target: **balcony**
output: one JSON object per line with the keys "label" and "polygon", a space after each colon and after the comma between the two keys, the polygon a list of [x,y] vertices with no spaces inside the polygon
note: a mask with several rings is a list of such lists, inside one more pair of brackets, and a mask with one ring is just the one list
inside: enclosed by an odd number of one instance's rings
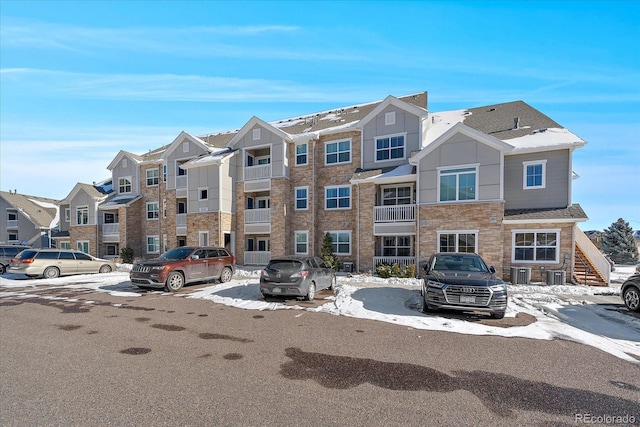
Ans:
{"label": "balcony", "polygon": [[17,229],[18,227],[18,220],[7,220],[7,229]]}
{"label": "balcony", "polygon": [[267,265],[271,258],[271,254],[270,251],[244,251],[244,265]]}
{"label": "balcony", "polygon": [[246,181],[267,179],[271,178],[271,164],[263,164],[265,165],[250,166],[244,167],[244,180]]}
{"label": "balcony", "polygon": [[106,243],[113,242],[119,242],[120,235],[119,232],[119,223],[108,223],[102,225],[102,241]]}
{"label": "balcony", "polygon": [[245,220],[245,224],[258,223],[270,223],[271,219],[270,218],[270,208],[264,208],[262,209],[251,209],[245,210],[244,214]]}
{"label": "balcony", "polygon": [[176,235],[181,236],[182,236],[186,235],[187,231],[187,216],[186,212],[181,214],[177,214],[176,217]]}
{"label": "balcony", "polygon": [[186,198],[188,194],[188,186],[187,175],[179,175],[177,176],[176,177],[176,198]]}
{"label": "balcony", "polygon": [[416,204],[408,204],[405,205],[374,206],[374,235],[404,234],[405,235],[415,235],[416,231]]}

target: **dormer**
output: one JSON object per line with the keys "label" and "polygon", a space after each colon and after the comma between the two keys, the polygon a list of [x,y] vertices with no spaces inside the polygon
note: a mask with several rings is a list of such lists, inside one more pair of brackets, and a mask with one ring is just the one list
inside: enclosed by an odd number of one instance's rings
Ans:
{"label": "dormer", "polygon": [[134,194],[139,194],[140,190],[139,185],[139,166],[141,162],[141,157],[132,153],[122,150],[117,155],[112,162],[106,168],[112,172],[112,183],[114,192],[121,195]]}

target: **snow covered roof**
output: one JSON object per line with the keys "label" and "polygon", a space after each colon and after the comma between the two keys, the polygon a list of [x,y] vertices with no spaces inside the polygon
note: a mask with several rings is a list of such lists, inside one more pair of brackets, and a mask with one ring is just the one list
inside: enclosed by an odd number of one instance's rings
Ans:
{"label": "snow covered roof", "polygon": [[102,210],[105,209],[112,209],[121,206],[128,206],[135,201],[143,197],[140,195],[122,195],[114,193],[99,205],[98,209]]}
{"label": "snow covered roof", "polygon": [[223,162],[230,157],[236,150],[226,148],[224,149],[220,149],[191,160],[187,162],[180,165],[181,169],[188,169],[198,167],[213,165],[218,165]]}
{"label": "snow covered roof", "polygon": [[14,208],[22,215],[27,218],[37,227],[43,229],[51,229],[56,227],[59,223],[59,214],[58,201],[53,199],[45,198],[34,196],[19,194],[16,192],[10,192],[0,191],[0,196],[10,205]]}

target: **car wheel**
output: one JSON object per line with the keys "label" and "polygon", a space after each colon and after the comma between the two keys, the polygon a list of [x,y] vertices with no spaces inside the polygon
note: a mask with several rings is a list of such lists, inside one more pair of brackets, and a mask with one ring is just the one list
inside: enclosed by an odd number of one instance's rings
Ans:
{"label": "car wheel", "polygon": [[112,267],[108,265],[104,265],[100,267],[99,272],[102,273],[110,273],[112,271]]}
{"label": "car wheel", "polygon": [[220,283],[222,283],[229,282],[232,278],[233,274],[231,269],[229,267],[225,267],[222,271],[219,279]]}
{"label": "car wheel", "polygon": [[426,301],[426,299],[427,298],[423,297],[422,312],[425,313],[429,313],[430,311],[430,309]]}
{"label": "car wheel", "polygon": [[44,270],[43,275],[43,277],[48,278],[56,278],[58,277],[60,273],[58,269],[55,267],[48,267]]}
{"label": "car wheel", "polygon": [[175,272],[171,272],[166,281],[165,290],[169,292],[173,292],[177,291],[183,287],[184,283],[184,278],[181,273]]}
{"label": "car wheel", "polygon": [[639,289],[633,286],[629,286],[624,293],[624,300],[625,304],[630,311],[639,312],[640,310],[640,293]]}
{"label": "car wheel", "polygon": [[6,267],[4,265],[0,264],[0,275],[4,274],[6,271]]}
{"label": "car wheel", "polygon": [[504,318],[505,314],[505,312],[495,312],[491,313],[491,318],[496,319],[500,319]]}
{"label": "car wheel", "polygon": [[305,296],[305,300],[309,301],[313,301],[313,300],[315,296],[315,292],[316,288],[314,283],[313,282],[309,285],[309,289],[307,295]]}
{"label": "car wheel", "polygon": [[332,276],[329,288],[327,289],[332,290],[336,289],[335,288],[336,282],[336,277],[334,276]]}

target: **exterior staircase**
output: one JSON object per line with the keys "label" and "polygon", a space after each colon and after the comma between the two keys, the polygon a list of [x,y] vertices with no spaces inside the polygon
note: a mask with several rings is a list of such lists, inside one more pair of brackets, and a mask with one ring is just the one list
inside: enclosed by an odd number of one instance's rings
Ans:
{"label": "exterior staircase", "polygon": [[575,247],[575,259],[572,279],[575,284],[579,284],[593,286],[608,286],[608,275],[606,276],[600,272],[600,271],[576,242]]}

